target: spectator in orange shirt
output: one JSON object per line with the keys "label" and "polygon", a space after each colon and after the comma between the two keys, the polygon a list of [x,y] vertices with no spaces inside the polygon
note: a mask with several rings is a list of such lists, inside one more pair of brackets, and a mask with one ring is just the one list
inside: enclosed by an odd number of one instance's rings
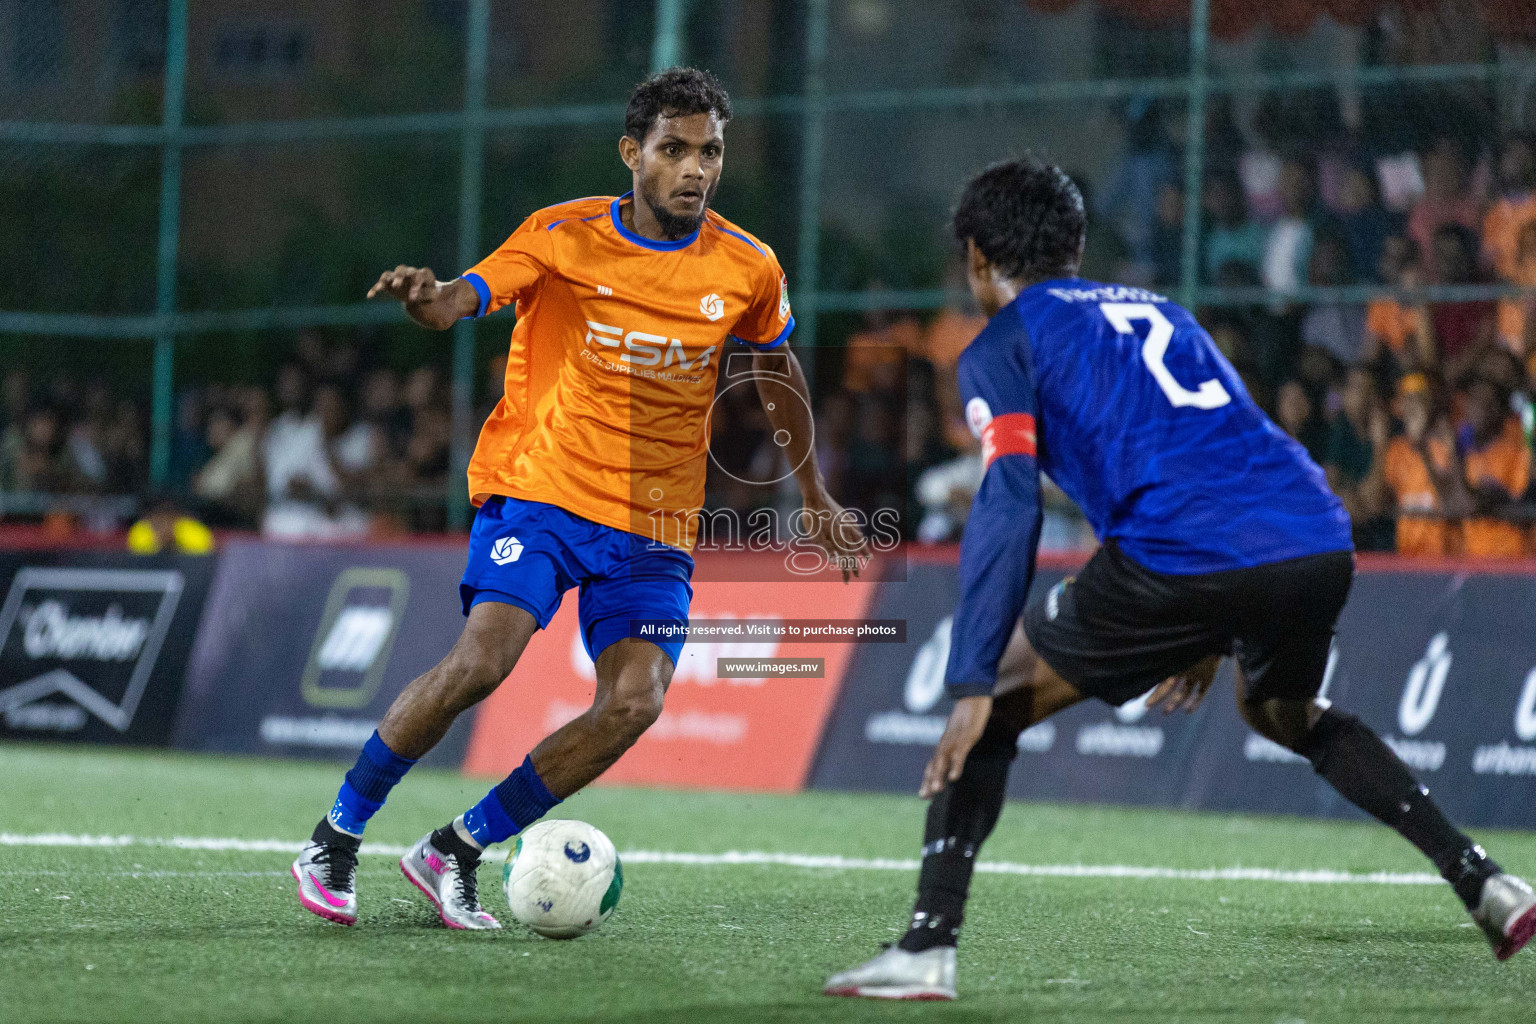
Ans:
{"label": "spectator in orange shirt", "polygon": [[923,346],[927,359],[934,365],[936,389],[943,435],[952,448],[965,448],[973,438],[964,417],[956,375],[956,366],[960,353],[986,326],[986,319],[978,315],[946,307],[929,323]]}
{"label": "spectator in orange shirt", "polygon": [[1388,491],[1397,511],[1396,551],[1403,556],[1436,557],[1459,553],[1461,528],[1447,517],[1465,509],[1467,501],[1464,487],[1460,483],[1460,467],[1453,430],[1438,389],[1424,373],[1411,373],[1400,380],[1396,411],[1403,422],[1403,432],[1388,442],[1377,431],[1373,431],[1372,444],[1385,447],[1384,457],[1376,461],[1382,472],[1367,479],[1362,489],[1385,498]]}
{"label": "spectator in orange shirt", "polygon": [[988,324],[985,317],[945,307],[927,327],[924,348],[927,357],[937,368],[954,367],[961,352],[980,332]]}
{"label": "spectator in orange shirt", "polygon": [[[1394,298],[1383,297],[1372,300],[1367,307],[1364,362],[1374,365],[1387,351],[1401,364],[1409,363],[1411,354],[1407,349],[1416,327],[1414,313]],[[1382,284],[1403,287],[1417,287],[1419,282],[1418,267],[1420,253],[1417,245],[1405,235],[1396,235],[1386,238],[1377,268]]]}
{"label": "spectator in orange shirt", "polygon": [[906,311],[873,310],[866,314],[865,329],[848,337],[846,344],[843,387],[853,393],[894,392],[903,385],[905,361],[909,356],[920,355],[922,346],[922,328],[915,316]]}
{"label": "spectator in orange shirt", "polygon": [[1507,277],[1508,281],[1533,289],[1530,294],[1502,299],[1499,304],[1498,323],[1500,341],[1518,357],[1524,359],[1536,357],[1536,314],[1536,218],[1520,227],[1514,259]]}
{"label": "spectator in orange shirt", "polygon": [[1529,486],[1531,454],[1518,419],[1510,413],[1510,393],[1501,385],[1483,376],[1474,379],[1467,391],[1467,419],[1458,436],[1465,468],[1465,477],[1475,513],[1463,526],[1465,553],[1478,558],[1518,558],[1524,555],[1525,532],[1522,527],[1500,516],[1510,504],[1522,497]]}
{"label": "spectator in orange shirt", "polygon": [[1522,229],[1536,221],[1536,153],[1529,138],[1515,136],[1504,143],[1498,158],[1498,174],[1502,194],[1491,206],[1483,220],[1483,247],[1490,263],[1501,277],[1507,280],[1517,280],[1518,251]]}

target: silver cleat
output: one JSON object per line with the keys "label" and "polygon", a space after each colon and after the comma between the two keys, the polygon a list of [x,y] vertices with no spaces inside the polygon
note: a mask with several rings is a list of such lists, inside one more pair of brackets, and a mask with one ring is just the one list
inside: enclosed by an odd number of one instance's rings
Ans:
{"label": "silver cleat", "polygon": [[833,976],[822,990],[824,995],[900,1000],[955,1000],[956,950],[954,946],[938,946],[919,953],[913,953],[894,947],[890,948],[863,964]]}
{"label": "silver cleat", "polygon": [[1529,885],[1520,878],[1500,872],[1488,878],[1484,885],[1477,908],[1471,912],[1474,921],[1479,925],[1494,948],[1495,957],[1501,961],[1507,960],[1521,949],[1536,933],[1536,894]]}
{"label": "silver cleat", "polygon": [[290,869],[298,884],[298,898],[304,908],[324,919],[347,926],[354,925],[357,919],[357,899],[355,891],[355,878],[357,863],[356,846],[337,843],[318,843],[313,841],[305,845]]}
{"label": "silver cleat", "polygon": [[400,861],[401,870],[408,880],[426,896],[437,910],[444,925],[452,929],[473,930],[501,929],[500,923],[482,908],[478,901],[477,864],[461,864],[458,857],[443,853],[432,845],[430,833],[415,844]]}

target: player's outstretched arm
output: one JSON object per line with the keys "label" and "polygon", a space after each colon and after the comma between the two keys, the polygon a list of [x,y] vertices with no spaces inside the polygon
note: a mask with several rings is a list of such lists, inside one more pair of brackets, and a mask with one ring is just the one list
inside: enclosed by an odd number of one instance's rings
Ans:
{"label": "player's outstretched arm", "polygon": [[393,270],[384,272],[367,293],[368,300],[384,295],[402,301],[408,315],[419,324],[433,330],[446,330],[459,320],[476,313],[480,307],[480,299],[472,284],[462,278],[440,283],[430,268],[418,268],[400,265]]}
{"label": "player's outstretched arm", "polygon": [[841,570],[845,582],[857,575],[869,556],[869,545],[853,515],[845,510],[828,492],[814,454],[814,426],[808,387],[803,370],[795,354],[785,346],[777,350],[756,354],[754,361],[755,377],[760,398],[778,440],[783,440],[784,451],[801,490],[805,512],[810,517],[807,539],[818,545]]}

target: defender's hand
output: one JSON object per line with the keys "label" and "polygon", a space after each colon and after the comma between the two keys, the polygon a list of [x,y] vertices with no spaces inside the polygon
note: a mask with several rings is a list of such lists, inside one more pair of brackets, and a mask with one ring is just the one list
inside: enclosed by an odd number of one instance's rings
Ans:
{"label": "defender's hand", "polygon": [[1180,674],[1170,677],[1153,689],[1147,701],[1147,708],[1159,707],[1166,714],[1182,708],[1187,712],[1192,712],[1201,704],[1213,681],[1220,659],[1220,655],[1212,655]]}
{"label": "defender's hand", "polygon": [[960,777],[968,754],[982,736],[991,713],[993,700],[991,696],[964,697],[958,700],[950,715],[943,734],[925,769],[919,792],[921,798],[928,799],[940,793],[947,785]]}
{"label": "defender's hand", "polygon": [[438,283],[432,270],[428,268],[416,268],[400,264],[394,270],[385,272],[366,294],[368,299],[384,294],[406,303],[430,302],[437,295]]}
{"label": "defender's hand", "polygon": [[870,557],[869,544],[852,516],[823,490],[806,496],[804,503],[804,513],[814,521],[806,538],[821,548],[831,563],[840,569],[845,583],[858,576],[863,566]]}

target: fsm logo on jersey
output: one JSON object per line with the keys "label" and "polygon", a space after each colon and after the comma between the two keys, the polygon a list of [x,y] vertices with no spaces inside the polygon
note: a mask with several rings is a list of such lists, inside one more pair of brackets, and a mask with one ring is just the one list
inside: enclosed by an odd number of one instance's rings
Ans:
{"label": "fsm logo on jersey", "polygon": [[[621,326],[607,325],[588,320],[585,344],[590,347],[596,345],[598,351],[614,350],[619,363],[638,368],[669,367],[675,364],[683,371],[701,370],[710,365],[711,357],[718,346],[694,347],[695,353],[691,358],[682,340],[640,330],[627,330]],[[705,302],[712,298],[719,304],[719,296],[709,296]],[[723,305],[716,311],[723,317]]]}
{"label": "fsm logo on jersey", "polygon": [[17,571],[0,611],[0,713],[6,728],[17,732],[67,734],[83,731],[93,717],[120,735],[128,731],[143,698],[186,583],[180,571],[89,568],[28,568]]}

